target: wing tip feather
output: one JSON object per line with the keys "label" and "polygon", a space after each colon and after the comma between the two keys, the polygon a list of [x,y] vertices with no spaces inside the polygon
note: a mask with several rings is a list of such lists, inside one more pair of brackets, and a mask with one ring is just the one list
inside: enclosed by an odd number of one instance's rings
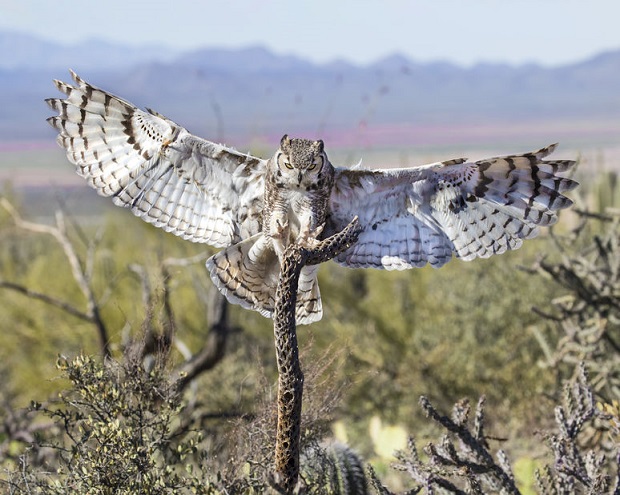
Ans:
{"label": "wing tip feather", "polygon": [[548,156],[550,154],[554,152],[559,145],[558,141],[542,148],[535,153],[536,154],[541,156],[542,157]]}
{"label": "wing tip feather", "polygon": [[69,72],[73,80],[78,84],[87,84],[73,69],[69,68]]}

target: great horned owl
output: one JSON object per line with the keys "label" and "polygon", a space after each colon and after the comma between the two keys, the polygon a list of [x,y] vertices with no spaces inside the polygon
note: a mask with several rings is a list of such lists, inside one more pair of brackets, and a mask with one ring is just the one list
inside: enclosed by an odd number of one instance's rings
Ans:
{"label": "great horned owl", "polygon": [[[292,139],[285,135],[281,140],[279,150],[266,162],[262,223],[262,231],[220,252],[207,261],[207,266],[214,282],[230,301],[252,309],[256,309],[266,316],[270,316],[275,304],[275,295],[282,257],[286,246],[292,242],[311,242],[320,235],[325,223],[335,172],[324,151],[323,142],[303,139]],[[299,280],[296,315],[297,323],[309,323],[321,317],[322,309],[317,277],[318,265],[303,267]]]}
{"label": "great horned owl", "polygon": [[[347,267],[369,267],[399,270],[426,265],[440,267],[454,256],[467,260],[497,254],[520,247],[522,240],[537,235],[538,227],[555,223],[557,211],[573,204],[563,193],[576,187],[576,181],[557,175],[575,164],[569,160],[542,160],[556,148],[552,145],[534,152],[470,162],[457,159],[412,168],[368,170],[333,167],[324,150],[323,142],[283,137],[277,152],[267,161],[197,137],[175,123],[152,110],[143,111],[125,101],[91,85],[72,73],[76,86],[54,81],[66,98],[45,100],[59,114],[47,120],[59,132],[58,141],[90,186],[148,222],[191,241],[225,248],[207,261],[207,268],[216,285],[230,301],[272,316],[281,256],[289,242],[311,242],[340,230],[358,215],[361,232],[357,242],[334,260]],[[306,266],[300,278],[296,312],[297,324],[309,324],[323,316],[315,266]]]}

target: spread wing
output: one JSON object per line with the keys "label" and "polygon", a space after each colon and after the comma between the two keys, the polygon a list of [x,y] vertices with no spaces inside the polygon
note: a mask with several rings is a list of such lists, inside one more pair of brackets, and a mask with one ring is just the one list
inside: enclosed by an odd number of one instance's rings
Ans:
{"label": "spread wing", "polygon": [[557,219],[556,212],[573,204],[563,193],[577,186],[576,181],[556,175],[573,167],[575,162],[567,160],[546,161],[542,159],[556,149],[553,145],[535,152],[471,162],[460,159],[415,168],[372,171],[337,169],[335,183],[330,200],[330,215],[326,232],[341,230],[356,214],[360,221],[362,232],[357,242],[335,260],[345,266],[402,269],[422,266],[427,263],[438,267],[449,261],[453,254],[464,260],[487,257],[520,247],[522,240],[536,236],[539,227],[553,224]]}
{"label": "spread wing", "polygon": [[153,111],[142,111],[130,103],[88,84],[72,72],[75,87],[60,81],[55,81],[57,88],[66,95],[65,99],[52,98],[45,101],[59,114],[49,118],[48,122],[59,132],[58,143],[66,150],[69,160],[77,166],[77,172],[101,195],[111,197],[116,205],[130,208],[133,213],[146,221],[191,241],[207,243],[216,247],[227,246],[260,231],[266,161],[202,139],[192,135],[187,130]]}

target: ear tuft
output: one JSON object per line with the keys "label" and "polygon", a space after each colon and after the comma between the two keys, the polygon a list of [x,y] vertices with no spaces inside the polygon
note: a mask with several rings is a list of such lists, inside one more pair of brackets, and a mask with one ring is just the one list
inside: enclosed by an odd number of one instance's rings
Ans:
{"label": "ear tuft", "polygon": [[286,134],[285,133],[281,139],[280,144],[280,146],[281,148],[290,147],[291,141],[288,135]]}

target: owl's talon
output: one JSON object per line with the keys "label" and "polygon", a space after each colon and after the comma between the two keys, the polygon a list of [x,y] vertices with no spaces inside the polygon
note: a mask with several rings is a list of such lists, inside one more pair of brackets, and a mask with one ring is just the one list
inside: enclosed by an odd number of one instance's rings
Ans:
{"label": "owl's talon", "polygon": [[324,229],[325,225],[325,223],[322,223],[314,229],[309,232],[309,235],[315,239],[318,239],[319,235],[320,236]]}
{"label": "owl's talon", "polygon": [[317,246],[319,242],[318,238],[323,231],[325,226],[325,222],[315,228],[307,231],[301,234],[298,241],[299,244],[310,248]]}
{"label": "owl's talon", "polygon": [[275,232],[270,236],[273,238],[281,239],[285,238],[287,233],[288,227],[288,222],[286,221],[280,221],[280,219],[276,219],[276,227]]}

